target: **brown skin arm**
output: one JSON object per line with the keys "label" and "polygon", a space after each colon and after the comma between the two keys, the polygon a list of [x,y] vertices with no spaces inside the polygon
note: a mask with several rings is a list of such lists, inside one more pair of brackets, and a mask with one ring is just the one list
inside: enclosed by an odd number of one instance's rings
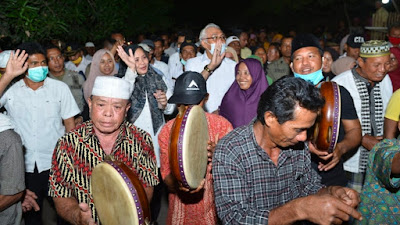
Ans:
{"label": "brown skin arm", "polygon": [[149,204],[150,204],[153,194],[154,187],[144,187],[146,194]]}
{"label": "brown skin arm", "polygon": [[21,200],[23,196],[24,191],[22,191],[18,193],[13,195],[0,195],[0,212],[6,209],[10,206]]}
{"label": "brown skin arm", "polygon": [[385,117],[384,120],[384,138],[387,139],[392,139],[397,137],[398,133],[398,121],[394,121]]}
{"label": "brown skin arm", "polygon": [[393,174],[400,174],[400,153],[397,153],[394,157],[392,161],[391,172]]}
{"label": "brown skin arm", "polygon": [[65,127],[65,131],[68,132],[75,128],[75,119],[74,117],[70,117],[72,118],[64,119],[63,122]]}
{"label": "brown skin arm", "polygon": [[78,204],[77,200],[75,198],[69,197],[71,198],[53,198],[55,205],[58,216],[59,215],[64,219],[70,223],[74,225],[93,225],[95,224],[93,219],[92,218],[90,207],[85,203]]}
{"label": "brown skin arm", "polygon": [[367,150],[371,150],[377,143],[383,139],[383,137],[381,136],[373,136],[366,134],[362,137],[362,146],[366,148]]}

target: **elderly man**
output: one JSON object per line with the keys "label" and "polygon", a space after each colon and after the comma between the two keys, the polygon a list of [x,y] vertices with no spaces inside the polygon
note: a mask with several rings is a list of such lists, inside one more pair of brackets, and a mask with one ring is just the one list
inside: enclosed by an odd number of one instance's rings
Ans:
{"label": "elderly man", "polygon": [[[334,185],[345,186],[347,185],[347,181],[343,167],[343,161],[342,156],[348,152],[357,148],[361,142],[361,126],[356,113],[351,95],[344,87],[339,86],[340,92],[340,123],[337,143],[332,153],[328,154],[328,152],[317,149],[313,142],[308,142],[310,150],[312,153],[312,165],[322,178],[322,184],[329,186]],[[317,85],[322,82],[324,77],[322,73],[323,51],[319,44],[318,40],[313,34],[299,34],[292,40],[292,62],[290,65],[295,77],[298,77]]]}
{"label": "elderly man", "polygon": [[88,101],[91,119],[73,131],[68,133],[59,139],[54,152],[49,185],[50,185],[49,194],[53,198],[58,214],[67,221],[73,224],[92,224],[99,221],[92,196],[91,184],[91,177],[92,169],[98,164],[105,160],[106,156],[111,156],[118,161],[124,161],[129,168],[136,172],[145,189],[148,200],[152,199],[153,187],[159,183],[157,167],[151,136],[146,132],[124,119],[130,107],[130,99],[132,91],[131,83],[120,78],[109,76],[98,76],[95,81],[92,94]]}
{"label": "elderly man", "polygon": [[217,143],[212,162],[212,170],[214,182],[215,200],[218,215],[223,224],[289,224],[306,220],[319,224],[338,224],[349,219],[349,215],[360,220],[360,215],[354,208],[359,202],[359,197],[357,192],[349,188],[337,186],[324,187],[320,182],[320,177],[311,167],[311,157],[307,145],[302,144],[307,138],[307,130],[313,126],[324,101],[317,88],[302,79],[286,76],[273,83],[261,96],[257,112],[257,117],[248,125],[237,128],[229,133]]}
{"label": "elderly man", "polygon": [[[32,42],[23,43],[17,48],[23,50],[20,55],[19,49],[15,54],[11,53],[6,72],[1,78],[0,87],[0,105],[4,106],[11,118],[15,124],[16,130],[20,135],[26,150],[25,155],[25,172],[26,187],[38,196],[38,203],[41,209],[44,198],[47,198],[48,184],[48,178],[51,165],[51,157],[58,138],[75,127],[74,118],[80,111],[68,87],[65,83],[47,77],[48,70],[46,58],[43,48],[38,43]],[[26,224],[41,224],[41,211],[35,212],[32,211],[24,215]],[[10,83],[13,78],[24,73],[24,78],[13,85],[4,92],[4,88]]]}
{"label": "elderly man", "polygon": [[59,80],[67,84],[81,112],[82,112],[85,103],[83,97],[82,86],[84,82],[84,78],[78,74],[78,73],[65,68],[64,63],[65,58],[62,54],[60,49],[55,45],[51,45],[45,47],[47,62],[48,60],[49,77]]}
{"label": "elderly man", "polygon": [[201,45],[205,50],[205,54],[188,60],[186,64],[186,71],[193,71],[201,73],[207,81],[207,88],[210,95],[209,99],[205,105],[205,110],[208,112],[213,112],[217,111],[222,99],[226,92],[230,87],[235,78],[234,73],[235,75],[234,67],[235,69],[236,62],[225,57],[225,43],[226,38],[220,27],[215,24],[211,23],[203,28],[200,33],[199,38]]}
{"label": "elderly man", "polygon": [[362,44],[360,50],[360,56],[357,60],[359,67],[346,71],[331,80],[345,87],[350,93],[353,99],[355,108],[362,127],[362,141],[357,151],[348,159],[344,162],[344,170],[346,171],[349,181],[348,186],[353,188],[360,192],[363,185],[369,152],[375,144],[379,142],[382,138],[383,133],[384,115],[387,105],[392,94],[392,84],[390,78],[387,74],[390,64],[390,58],[389,43],[385,41],[376,40],[372,40]]}

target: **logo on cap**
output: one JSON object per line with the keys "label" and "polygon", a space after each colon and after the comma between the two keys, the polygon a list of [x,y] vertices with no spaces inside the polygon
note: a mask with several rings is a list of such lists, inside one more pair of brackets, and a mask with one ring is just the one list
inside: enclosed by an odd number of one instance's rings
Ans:
{"label": "logo on cap", "polygon": [[199,88],[197,84],[194,80],[192,80],[186,89],[187,90],[199,90]]}
{"label": "logo on cap", "polygon": [[354,38],[354,43],[364,43],[364,38],[359,36],[355,37]]}

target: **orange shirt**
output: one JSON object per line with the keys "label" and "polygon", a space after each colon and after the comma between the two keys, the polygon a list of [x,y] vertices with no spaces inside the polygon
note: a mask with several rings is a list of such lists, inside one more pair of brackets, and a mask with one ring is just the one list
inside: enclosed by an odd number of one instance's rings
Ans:
{"label": "orange shirt", "polygon": [[[208,225],[217,224],[217,218],[214,200],[212,173],[206,173],[206,180],[204,190],[194,194],[191,194],[180,191],[176,193],[169,193],[169,203],[167,220],[167,224],[171,224],[175,225],[180,224],[194,224],[198,225],[201,224]],[[159,134],[158,138],[160,147],[161,169],[161,174],[163,179],[171,173],[169,162],[168,149],[171,129],[175,120],[174,118],[167,123],[163,127]],[[209,132],[209,137],[212,142],[218,133],[219,140],[233,129],[229,121],[221,116],[214,114],[206,113]]]}

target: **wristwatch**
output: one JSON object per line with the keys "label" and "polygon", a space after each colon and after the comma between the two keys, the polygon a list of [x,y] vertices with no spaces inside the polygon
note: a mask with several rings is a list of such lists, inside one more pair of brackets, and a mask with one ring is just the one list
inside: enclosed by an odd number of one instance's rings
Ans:
{"label": "wristwatch", "polygon": [[215,71],[213,69],[212,71],[209,67],[208,69],[208,65],[205,65],[204,70],[208,72],[210,74],[211,74]]}

